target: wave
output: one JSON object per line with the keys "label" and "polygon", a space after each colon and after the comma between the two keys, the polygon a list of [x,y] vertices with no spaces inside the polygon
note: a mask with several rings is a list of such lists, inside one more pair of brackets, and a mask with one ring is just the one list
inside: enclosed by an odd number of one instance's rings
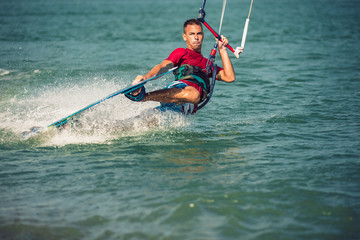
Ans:
{"label": "wave", "polygon": [[2,76],[6,76],[6,75],[10,74],[10,70],[2,69],[0,67],[0,78]]}

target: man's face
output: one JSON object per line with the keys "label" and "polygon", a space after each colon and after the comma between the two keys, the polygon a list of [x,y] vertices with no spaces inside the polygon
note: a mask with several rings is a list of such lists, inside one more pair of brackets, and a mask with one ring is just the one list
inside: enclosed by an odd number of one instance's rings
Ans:
{"label": "man's face", "polygon": [[187,45],[187,48],[197,52],[201,52],[201,48],[203,40],[203,32],[201,26],[197,25],[187,25],[185,29],[185,33],[183,33],[183,38]]}

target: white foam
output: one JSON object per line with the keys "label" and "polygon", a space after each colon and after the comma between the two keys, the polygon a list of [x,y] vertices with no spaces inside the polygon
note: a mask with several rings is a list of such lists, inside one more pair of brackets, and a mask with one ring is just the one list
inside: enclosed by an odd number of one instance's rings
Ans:
{"label": "white foam", "polygon": [[[61,146],[69,144],[100,143],[108,143],[115,139],[122,137],[127,137],[136,136],[147,133],[154,130],[165,130],[187,124],[186,123],[185,118],[178,114],[170,113],[162,113],[153,111],[149,109],[138,116],[121,120],[124,116],[115,117],[115,115],[103,118],[102,114],[94,114],[95,111],[90,114],[79,119],[79,123],[75,122],[72,128],[59,132],[51,137],[45,144],[48,145],[52,145]],[[176,121],[171,121],[175,118],[181,119]],[[106,116],[112,115],[110,113]]]}
{"label": "white foam", "polygon": [[[186,123],[185,119],[177,114],[165,114],[155,113],[152,109],[159,104],[152,102],[140,103],[132,102],[122,95],[118,95],[99,104],[83,112],[78,122],[74,122],[73,128],[47,136],[44,145],[60,145],[86,143],[96,143],[109,141],[126,135],[141,134],[155,128],[162,128],[184,126]],[[34,95],[22,98],[14,97],[1,106],[0,118],[1,120],[1,128],[9,129],[19,135],[23,132],[34,126],[46,127],[51,124],[93,103],[119,89],[127,86],[120,86],[113,81],[101,80],[97,81],[83,86],[76,85],[39,89],[36,96]],[[179,118],[174,121],[174,117]]]}
{"label": "white foam", "polygon": [[2,69],[0,67],[0,76],[5,76],[9,74],[10,74],[11,71],[10,70]]}

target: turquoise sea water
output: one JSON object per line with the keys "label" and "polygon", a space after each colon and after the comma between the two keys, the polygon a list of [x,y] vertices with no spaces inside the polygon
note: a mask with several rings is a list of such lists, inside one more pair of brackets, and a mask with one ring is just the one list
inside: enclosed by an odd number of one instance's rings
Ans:
{"label": "turquoise sea water", "polygon": [[[0,6],[0,239],[280,239],[360,239],[360,56],[360,0],[303,0],[254,1],[245,51],[238,59],[231,56],[238,80],[230,84],[218,82],[211,102],[196,115],[186,118],[174,114],[156,115],[143,114],[141,118],[124,124],[120,121],[137,115],[154,107],[154,103],[134,103],[119,95],[83,114],[81,127],[59,133],[51,131],[36,138],[21,140],[21,132],[33,126],[46,126],[115,91],[127,87],[136,76],[144,73],[168,56],[173,49],[185,46],[181,36],[182,24],[186,19],[196,17],[202,1],[140,0],[92,0],[88,1],[74,0],[2,0]],[[243,26],[248,13],[250,1],[228,0],[222,31],[233,47],[240,45]],[[205,8],[207,21],[217,30],[220,19],[222,0],[208,0]],[[148,90],[159,88],[172,81],[170,76],[148,83]],[[207,57],[215,40],[206,30],[203,53]]]}

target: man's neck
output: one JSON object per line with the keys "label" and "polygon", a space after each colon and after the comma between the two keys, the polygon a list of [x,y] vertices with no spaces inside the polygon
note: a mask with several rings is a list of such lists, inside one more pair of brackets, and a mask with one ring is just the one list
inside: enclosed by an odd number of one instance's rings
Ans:
{"label": "man's neck", "polygon": [[187,49],[195,52],[201,54],[201,50],[202,49],[198,50],[191,49],[187,47]]}

